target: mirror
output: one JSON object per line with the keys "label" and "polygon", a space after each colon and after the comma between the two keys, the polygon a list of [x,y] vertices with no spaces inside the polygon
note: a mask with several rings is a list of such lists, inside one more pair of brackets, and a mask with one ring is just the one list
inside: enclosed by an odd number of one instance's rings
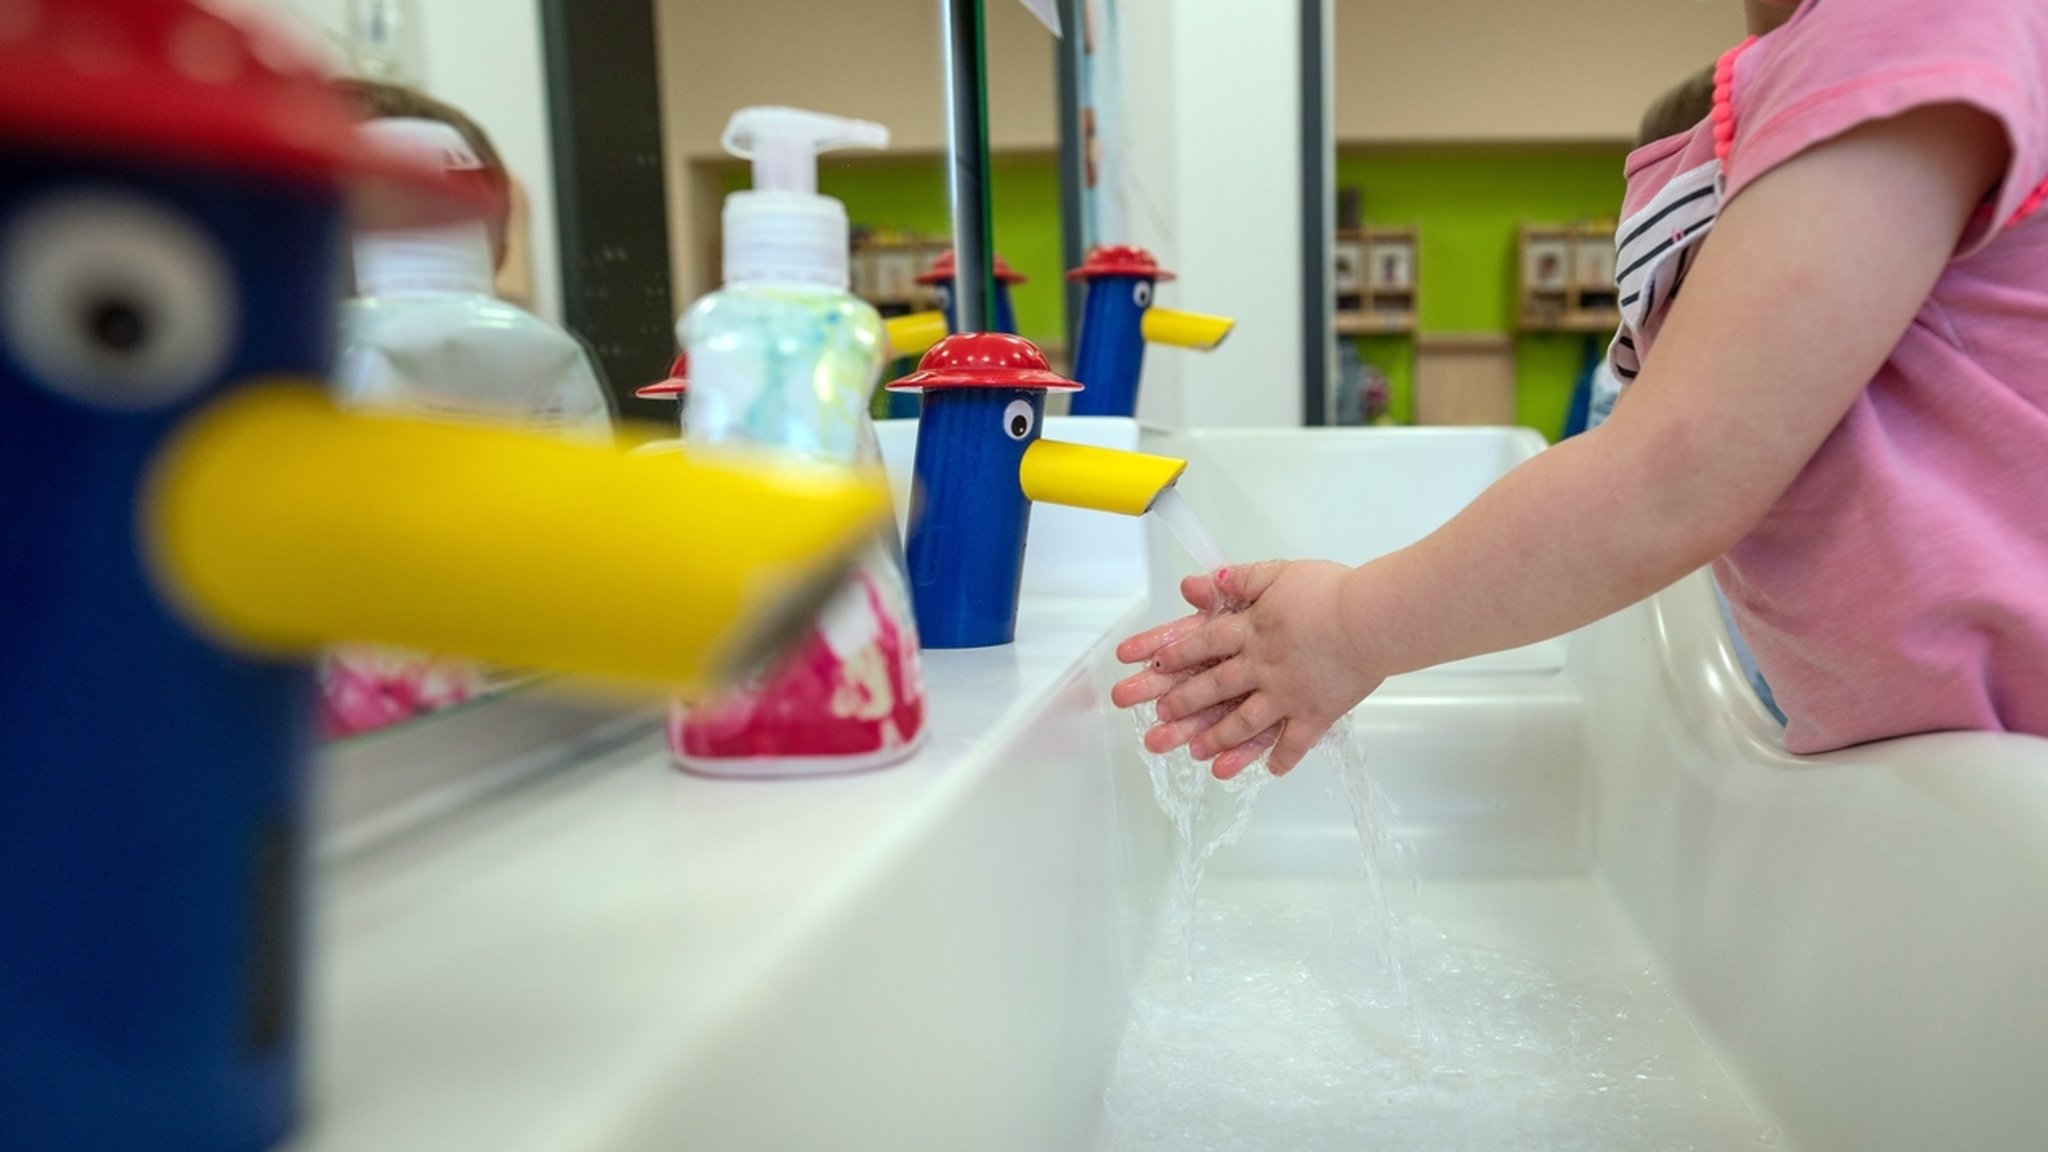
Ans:
{"label": "mirror", "polygon": [[[794,104],[879,121],[893,131],[887,152],[831,154],[820,170],[821,191],[846,203],[853,228],[856,289],[887,315],[939,305],[935,287],[918,279],[949,241],[938,3],[922,0],[846,6],[782,0],[741,7],[687,0],[599,5],[543,0],[509,6],[454,0],[235,0],[283,15],[352,87],[367,116],[425,117],[453,125],[485,171],[502,174],[507,213],[490,224],[497,300],[574,333],[632,439],[670,436],[678,418],[675,403],[633,395],[670,374],[677,315],[719,280],[719,212],[725,193],[747,185],[747,172],[718,145],[728,115],[748,103]],[[986,5],[996,247],[1022,279],[1011,287],[1016,327],[1062,365],[1068,344],[1056,61],[1047,32],[1022,3]],[[423,654],[350,647],[335,651],[323,665],[325,728],[336,738],[379,732],[502,696],[531,682],[528,677]],[[362,334],[345,330],[339,388],[344,397],[408,407],[419,390],[363,388],[347,351]],[[444,391],[420,406],[470,419],[474,395],[452,402]],[[484,416],[534,424],[533,411],[514,409]],[[359,294],[378,288],[357,276]]]}
{"label": "mirror", "polygon": [[[556,156],[551,144],[544,44],[539,20],[512,20],[502,5],[425,3],[420,0],[243,0],[268,7],[341,77],[336,83],[387,145],[438,151],[454,178],[479,182],[496,208],[477,221],[427,228],[403,220],[380,232],[360,227],[351,240],[346,280],[354,290],[341,312],[335,390],[343,404],[443,418],[506,424],[573,439],[611,440],[617,406],[605,384],[603,358],[565,319],[557,219]],[[321,734],[330,741],[383,733],[501,697],[532,682],[531,675],[423,653],[349,644],[330,651],[319,665]]]}
{"label": "mirror", "polygon": [[[1404,0],[1334,0],[1330,30],[1335,161],[1329,187],[1335,207],[1330,303],[1338,353],[1328,416],[1336,424],[1523,424],[1555,441],[1585,426],[1593,377],[1618,322],[1613,286],[1613,228],[1621,207],[1623,161],[1639,141],[1641,123],[1663,94],[1689,81],[1743,34],[1739,4],[1597,0],[1475,7]],[[1677,122],[1671,132],[1698,122],[1676,108]]]}

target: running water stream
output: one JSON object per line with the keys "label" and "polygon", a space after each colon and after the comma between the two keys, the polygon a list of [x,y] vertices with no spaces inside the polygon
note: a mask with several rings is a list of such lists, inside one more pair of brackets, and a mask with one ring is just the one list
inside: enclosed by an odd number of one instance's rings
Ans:
{"label": "running water stream", "polygon": [[[1229,781],[1216,780],[1206,765],[1197,762],[1183,749],[1157,755],[1144,748],[1142,735],[1157,723],[1156,702],[1146,702],[1131,711],[1140,738],[1139,749],[1161,808],[1175,828],[1175,884],[1163,926],[1185,963],[1191,947],[1195,898],[1210,859],[1219,851],[1239,841],[1249,824],[1258,796],[1274,780],[1264,757]],[[1394,917],[1382,877],[1382,859],[1407,854],[1392,833],[1392,805],[1367,772],[1364,751],[1347,716],[1319,741],[1314,754],[1334,759],[1360,841],[1359,870],[1367,892],[1367,915],[1378,934],[1379,965],[1401,985],[1399,954],[1393,939]],[[1230,564],[1227,556],[1176,488],[1168,487],[1150,510],[1166,525],[1203,572],[1213,575]],[[1241,611],[1246,605],[1218,596],[1213,615]]]}

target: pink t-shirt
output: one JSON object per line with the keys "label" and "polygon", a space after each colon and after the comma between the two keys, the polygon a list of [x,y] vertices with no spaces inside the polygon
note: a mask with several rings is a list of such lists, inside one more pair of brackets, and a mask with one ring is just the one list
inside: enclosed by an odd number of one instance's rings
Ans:
{"label": "pink t-shirt", "polygon": [[1612,352],[1617,375],[1633,379],[1721,206],[1772,167],[1859,124],[1938,102],[1980,107],[2003,123],[2013,153],[2006,177],[1889,358],[1776,506],[1714,569],[1787,719],[1786,744],[1794,752],[1815,752],[1904,734],[1962,729],[2048,734],[2048,211],[2038,211],[2048,188],[2048,0],[1806,0],[1790,23],[1723,61],[1715,118],[1682,135],[1648,145],[1631,155],[1617,266],[1625,322]]}

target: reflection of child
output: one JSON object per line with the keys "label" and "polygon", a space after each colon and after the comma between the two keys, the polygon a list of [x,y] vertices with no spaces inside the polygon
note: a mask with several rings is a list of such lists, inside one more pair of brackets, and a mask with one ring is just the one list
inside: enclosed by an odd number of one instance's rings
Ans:
{"label": "reflection of child", "polygon": [[420,119],[439,121],[456,129],[481,162],[480,175],[496,208],[484,220],[491,246],[493,266],[498,275],[493,292],[502,299],[529,307],[530,270],[523,201],[518,188],[485,129],[454,106],[404,86],[364,79],[348,78],[335,81],[335,86],[352,101],[365,120]]}
{"label": "reflection of child", "polygon": [[[604,442],[612,436],[611,412],[585,352],[570,336],[491,296],[493,264],[503,267],[508,250],[510,178],[484,130],[454,108],[405,88],[366,81],[338,83],[376,127],[406,132],[413,145],[441,153],[451,180],[477,180],[493,209],[479,221],[412,229],[407,221],[390,220],[356,239],[357,286],[367,295],[392,295],[381,302],[352,301],[345,308],[335,374],[336,393],[344,403],[443,418],[482,419]],[[462,702],[480,692],[485,675],[469,662],[352,645],[328,652],[321,669],[324,732],[339,737],[379,728]]]}
{"label": "reflection of child", "polygon": [[[1915,732],[1974,728],[2048,735],[2048,509],[2039,494],[2048,447],[2048,280],[2048,13],[2037,0],[1868,0],[1787,5],[1751,0],[1754,39],[1722,59],[1711,120],[1633,154],[1617,254],[1624,325],[1612,359],[1629,390],[1607,424],[1529,460],[1430,538],[1354,570],[1322,562],[1272,562],[1223,574],[1223,593],[1250,602],[1243,613],[1179,621],[1125,641],[1120,656],[1149,666],[1116,688],[1120,705],[1162,698],[1153,748],[1186,743],[1228,777],[1271,746],[1276,771],[1293,766],[1329,725],[1392,674],[1538,640],[1597,620],[1711,561],[1787,717],[1787,748],[1808,753]],[[1200,609],[1218,595],[1205,578],[1183,589]]]}

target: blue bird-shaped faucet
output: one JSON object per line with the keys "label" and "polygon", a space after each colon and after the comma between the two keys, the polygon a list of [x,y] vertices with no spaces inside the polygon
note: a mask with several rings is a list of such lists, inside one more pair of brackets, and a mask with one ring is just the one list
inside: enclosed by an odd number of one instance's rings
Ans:
{"label": "blue bird-shaped faucet", "polygon": [[1128,515],[1142,515],[1185,469],[1184,460],[1042,439],[1045,397],[1052,391],[1079,393],[1081,385],[1052,371],[1043,355],[1029,341],[1009,334],[971,333],[951,335],[924,354],[918,371],[889,385],[892,392],[923,392],[914,461],[914,486],[906,557],[921,642],[927,650],[1001,645],[1013,641],[1031,503],[1047,502]]}
{"label": "blue bird-shaped faucet", "polygon": [[1110,245],[1091,250],[1082,266],[1069,272],[1068,279],[1087,283],[1086,299],[1073,364],[1073,375],[1087,390],[1073,399],[1071,414],[1135,416],[1146,344],[1159,343],[1205,351],[1219,346],[1235,324],[1230,319],[1162,308],[1154,304],[1155,285],[1174,279],[1174,274],[1160,268],[1151,253],[1132,245]]}

